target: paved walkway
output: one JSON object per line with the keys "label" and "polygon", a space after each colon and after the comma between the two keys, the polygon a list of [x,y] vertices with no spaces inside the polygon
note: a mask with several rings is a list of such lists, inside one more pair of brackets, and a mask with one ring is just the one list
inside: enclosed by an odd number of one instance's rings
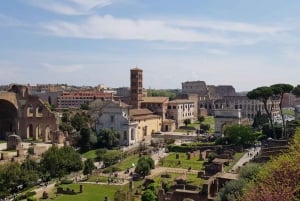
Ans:
{"label": "paved walkway", "polygon": [[247,151],[243,156],[244,157],[241,157],[237,163],[232,167],[231,172],[237,172],[239,168],[243,166],[244,164],[249,162],[252,159],[261,151],[261,147],[257,147],[255,148],[251,148],[248,150]]}

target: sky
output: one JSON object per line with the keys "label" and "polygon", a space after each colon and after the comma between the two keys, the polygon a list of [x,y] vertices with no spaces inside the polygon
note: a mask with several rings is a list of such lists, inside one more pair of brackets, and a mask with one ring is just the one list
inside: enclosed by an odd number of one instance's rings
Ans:
{"label": "sky", "polygon": [[110,87],[129,87],[130,69],[137,67],[142,68],[144,80],[143,85],[145,89],[181,89],[181,82],[202,80],[211,85],[233,85],[237,91],[246,91],[262,86],[267,86],[278,83],[300,84],[300,1],[296,0],[116,0],[2,0],[0,6],[0,85],[13,83],[30,84],[63,83],[80,86],[84,85],[94,86],[101,84]]}

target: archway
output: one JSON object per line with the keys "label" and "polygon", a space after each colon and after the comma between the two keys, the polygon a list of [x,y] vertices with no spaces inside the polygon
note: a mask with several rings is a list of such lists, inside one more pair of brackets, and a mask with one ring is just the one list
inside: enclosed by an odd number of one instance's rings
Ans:
{"label": "archway", "polygon": [[33,138],[34,136],[33,125],[31,124],[30,123],[27,127],[27,138]]}
{"label": "archway", "polygon": [[16,133],[18,129],[17,122],[17,109],[14,105],[14,104],[6,100],[2,99],[0,99],[0,139],[5,139],[7,135],[11,134],[15,132]]}

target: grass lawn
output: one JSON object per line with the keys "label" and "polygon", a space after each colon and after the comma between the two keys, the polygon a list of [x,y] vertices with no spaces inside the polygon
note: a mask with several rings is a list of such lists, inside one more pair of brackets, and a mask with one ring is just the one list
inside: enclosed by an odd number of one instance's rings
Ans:
{"label": "grass lawn", "polygon": [[[114,195],[117,190],[120,189],[129,190],[128,185],[121,186],[111,185],[105,185],[87,184],[83,184],[83,193],[79,193],[76,195],[64,195],[60,194],[56,195],[55,192],[49,195],[49,199],[46,200],[48,201],[52,200],[59,201],[93,201],[97,200],[101,201],[103,200],[105,196],[107,196],[109,200],[114,200]],[[79,188],[80,184],[71,184],[67,185],[61,185],[64,189],[68,188],[70,189],[74,189],[75,192],[79,192]],[[55,190],[56,192],[56,187]]]}
{"label": "grass lawn", "polygon": [[[197,186],[200,188],[202,188],[203,183],[203,179],[199,178],[197,178],[197,175],[193,174],[186,174],[186,180],[187,184]],[[173,183],[177,177],[182,176],[182,174],[174,173],[168,173],[169,176],[170,174],[170,178],[163,178],[159,176],[154,179],[155,182],[159,184],[163,181],[166,182],[166,180],[169,184],[169,182]]]}
{"label": "grass lawn", "polygon": [[132,167],[133,162],[136,165],[139,158],[138,155],[132,155],[130,156],[129,156],[123,160],[119,163],[117,164],[117,168],[118,166],[121,170],[122,171],[126,170],[128,168]]}
{"label": "grass lawn", "polygon": [[283,113],[284,115],[288,115],[295,116],[295,111],[293,110],[287,109],[283,109]]}
{"label": "grass lawn", "polygon": [[97,157],[96,152],[96,150],[91,150],[89,151],[84,153],[83,156],[84,157],[88,159],[95,159]]}
{"label": "grass lawn", "polygon": [[[187,169],[190,167],[194,170],[201,170],[203,167],[203,162],[205,161],[200,161],[198,157],[192,158],[189,160],[187,160],[187,156],[186,153],[178,153],[179,155],[179,159],[176,159],[176,154],[175,152],[171,152],[166,158],[162,159],[163,161],[162,167],[181,168]],[[178,163],[178,161],[181,161],[181,164]]]}

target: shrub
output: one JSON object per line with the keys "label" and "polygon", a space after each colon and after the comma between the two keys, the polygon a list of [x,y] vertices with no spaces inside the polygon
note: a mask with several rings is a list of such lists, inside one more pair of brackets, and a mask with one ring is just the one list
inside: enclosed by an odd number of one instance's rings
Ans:
{"label": "shrub", "polygon": [[109,166],[111,167],[106,167],[108,168],[104,169],[103,173],[108,173],[120,171],[122,170],[118,167],[116,166]]}
{"label": "shrub", "polygon": [[61,179],[61,184],[72,184],[73,182],[73,180],[67,179],[63,179],[62,181]]}

